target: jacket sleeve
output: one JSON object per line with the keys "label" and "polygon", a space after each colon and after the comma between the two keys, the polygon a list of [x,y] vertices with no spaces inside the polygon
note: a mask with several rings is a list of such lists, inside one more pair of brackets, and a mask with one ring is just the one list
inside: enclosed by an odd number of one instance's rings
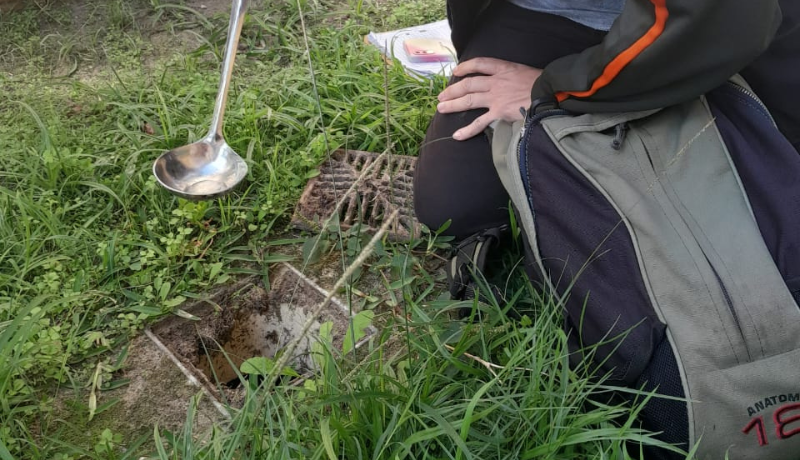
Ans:
{"label": "jacket sleeve", "polygon": [[744,68],[768,47],[782,21],[778,0],[627,0],[624,10],[612,27],[602,43],[577,54],[557,59],[547,66],[532,89],[532,100],[557,98],[562,108],[580,113],[649,110],[684,102],[711,90]]}

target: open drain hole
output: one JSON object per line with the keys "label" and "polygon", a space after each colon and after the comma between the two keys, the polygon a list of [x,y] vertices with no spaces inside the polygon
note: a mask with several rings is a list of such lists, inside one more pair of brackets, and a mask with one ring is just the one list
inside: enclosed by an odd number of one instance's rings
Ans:
{"label": "open drain hole", "polygon": [[[266,291],[260,277],[252,277],[220,290],[206,302],[199,302],[184,309],[201,320],[194,321],[176,316],[168,318],[153,327],[153,333],[204,383],[211,393],[219,397],[225,394],[230,399],[240,398],[244,386],[237,373],[245,361],[251,358],[264,357],[271,359],[284,350],[288,344],[299,336],[315,308],[326,299],[328,294],[289,265],[282,264],[270,274],[272,290]],[[332,346],[340,350],[349,324],[349,310],[335,298],[312,323],[309,333],[302,338],[287,365],[303,377],[316,371],[312,348],[318,341],[320,326],[325,323],[331,323]],[[258,383],[258,375],[245,376],[249,382]],[[288,383],[297,377],[285,376],[280,383]],[[377,332],[373,327],[366,333],[370,335]]]}
{"label": "open drain hole", "polygon": [[[254,387],[260,386],[266,378],[265,376],[257,375],[243,375],[244,381],[238,377],[223,384],[224,388],[231,390],[240,390],[244,388],[245,382],[252,383]],[[296,378],[294,377],[282,375],[277,378],[276,383],[278,385],[288,384]]]}
{"label": "open drain hole", "polygon": [[[218,331],[218,337],[199,337],[197,345],[197,358],[194,365],[212,383],[232,389],[240,388],[243,384],[239,377],[242,364],[250,358],[263,357],[272,358],[286,344],[281,339],[281,334],[286,328],[291,329],[292,325],[283,324],[281,315],[270,311],[267,291],[262,291],[251,300],[257,300],[259,305],[252,305],[253,308],[238,311],[233,316],[233,320],[227,328]],[[257,380],[260,376],[243,374],[244,378]],[[299,363],[301,372],[310,370],[303,363]]]}

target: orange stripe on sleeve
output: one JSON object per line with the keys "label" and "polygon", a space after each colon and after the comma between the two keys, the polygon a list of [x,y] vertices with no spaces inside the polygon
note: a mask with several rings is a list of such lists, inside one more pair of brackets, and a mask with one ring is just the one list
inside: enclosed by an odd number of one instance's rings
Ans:
{"label": "orange stripe on sleeve", "polygon": [[557,100],[561,102],[569,97],[588,97],[596,93],[597,91],[611,83],[627,65],[631,62],[658,39],[664,30],[669,13],[666,4],[666,0],[651,0],[655,8],[655,22],[647,32],[632,45],[621,53],[606,66],[603,72],[594,82],[588,91],[578,92],[558,92],[556,95]]}

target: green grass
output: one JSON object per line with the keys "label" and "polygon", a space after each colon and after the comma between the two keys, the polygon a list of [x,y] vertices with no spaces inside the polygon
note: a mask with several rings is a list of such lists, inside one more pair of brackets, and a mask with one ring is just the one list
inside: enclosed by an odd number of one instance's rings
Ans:
{"label": "green grass", "polygon": [[[206,445],[192,442],[189,430],[179,433],[157,432],[161,439],[169,439],[158,459],[208,458],[286,459],[291,458],[358,459],[453,458],[558,459],[629,458],[624,449],[625,441],[655,443],[633,425],[633,416],[627,408],[590,401],[589,394],[605,394],[611,390],[570,371],[566,357],[566,339],[557,326],[557,315],[545,314],[535,320],[512,321],[496,306],[484,307],[483,314],[490,319],[480,326],[465,327],[447,320],[446,310],[457,306],[447,303],[425,309],[412,307],[410,321],[387,329],[384,338],[393,332],[407,343],[406,351],[387,356],[382,345],[375,346],[367,359],[352,363],[329,347],[320,357],[322,374],[302,387],[279,387],[269,395],[253,383],[248,401],[226,430],[216,431]],[[542,305],[551,312],[556,310],[554,305]]]}
{"label": "green grass", "polygon": [[[241,275],[263,274],[279,257],[270,242],[286,235],[291,208],[327,153],[339,147],[382,152],[391,138],[393,152],[415,156],[444,81],[418,81],[389,66],[360,40],[371,29],[403,26],[443,17],[441,1],[304,3],[318,97],[310,77],[298,8],[294,2],[265,1],[248,16],[226,115],[227,141],[252,167],[244,188],[214,202],[190,203],[159,190],[151,174],[152,161],[163,151],[198,139],[208,128],[227,24],[225,15],[208,18],[179,3],[114,1],[87,2],[82,23],[56,6],[0,17],[0,84],[5,96],[0,102],[0,433],[0,458],[129,458],[140,450],[159,458],[620,458],[625,442],[654,442],[634,427],[630,409],[590,401],[591,393],[611,391],[567,366],[566,345],[554,304],[531,290],[518,270],[509,275],[517,295],[509,305],[484,306],[482,327],[451,321],[446,312],[459,306],[437,300],[439,275],[425,270],[437,244],[431,235],[411,245],[384,245],[369,266],[389,270],[399,280],[388,304],[403,312],[396,316],[376,306],[386,327],[364,361],[326,347],[320,358],[324,372],[304,387],[250,388],[247,403],[228,426],[220,426],[206,443],[197,441],[189,428],[178,434],[159,430],[125,455],[134,442],[97,426],[98,438],[83,446],[61,440],[51,420],[54,388],[85,389],[97,369],[114,368],[116,352],[147,324]],[[193,35],[200,45],[171,54],[156,50],[147,37],[155,32]],[[333,234],[330,247],[344,252],[343,265],[358,254],[360,234]],[[514,306],[538,313],[518,320],[509,314]]]}

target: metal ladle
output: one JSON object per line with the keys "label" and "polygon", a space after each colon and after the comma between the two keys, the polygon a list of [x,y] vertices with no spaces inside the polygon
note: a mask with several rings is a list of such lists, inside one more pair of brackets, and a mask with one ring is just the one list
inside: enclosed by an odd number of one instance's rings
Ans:
{"label": "metal ladle", "polygon": [[249,0],[234,0],[233,3],[221,78],[210,130],[207,136],[200,141],[165,152],[154,163],[153,172],[159,184],[170,192],[174,194],[190,200],[208,200],[228,193],[242,181],[248,172],[247,164],[225,141],[223,135],[223,120],[232,73],[242,27]]}

